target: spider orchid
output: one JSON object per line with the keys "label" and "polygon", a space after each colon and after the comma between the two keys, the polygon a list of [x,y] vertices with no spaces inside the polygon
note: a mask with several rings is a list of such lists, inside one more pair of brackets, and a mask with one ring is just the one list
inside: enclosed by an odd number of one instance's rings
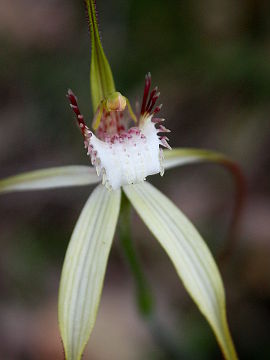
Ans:
{"label": "spider orchid", "polygon": [[237,358],[226,317],[224,288],[219,271],[207,246],[193,225],[169,199],[146,180],[148,176],[160,173],[162,176],[165,170],[188,163],[208,161],[226,165],[232,170],[235,166],[227,157],[214,152],[192,149],[171,149],[165,134],[170,132],[163,124],[163,119],[157,117],[162,105],[156,105],[159,95],[157,88],[151,89],[151,76],[147,73],[140,111],[135,115],[127,98],[116,91],[110,67],[102,47],[99,35],[94,0],[87,0],[86,4],[88,13],[92,47],[90,78],[94,113],[92,130],[87,126],[79,109],[76,97],[70,89],[67,95],[83,136],[84,144],[93,166],[68,166],[39,170],[10,177],[0,181],[0,193],[16,191],[44,189],[100,183],[91,194],[84,207],[75,226],[66,254],[61,277],[59,295],[59,323],[65,354],[67,360],[80,360],[94,325],[99,304],[107,262],[119,215],[121,194],[124,193],[143,221],[167,253],[185,287],[196,304],[211,326],[225,358],[229,360]]}
{"label": "spider orchid", "polygon": [[[97,113],[100,118],[96,127],[96,135],[88,128],[80,111],[77,103],[77,99],[70,89],[67,96],[70,102],[70,105],[77,117],[78,123],[83,135],[85,146],[91,159],[91,163],[95,166],[97,175],[102,177],[102,184],[106,186],[108,190],[116,190],[125,185],[140,183],[145,180],[148,175],[152,175],[157,173],[164,174],[163,161],[163,153],[159,146],[162,146],[170,149],[166,136],[159,136],[160,133],[166,133],[171,132],[164,125],[160,124],[164,119],[153,117],[161,110],[161,105],[154,107],[159,95],[157,88],[150,92],[151,80],[150,72],[145,78],[145,85],[138,126],[128,128],[128,122],[133,113],[131,108],[128,112],[122,104],[126,102],[120,93],[112,93],[118,97],[117,103],[109,98],[106,101],[106,109],[102,109],[102,113],[100,116],[102,105],[97,109]],[[134,114],[136,123],[137,119]],[[95,118],[93,123],[96,124]]]}

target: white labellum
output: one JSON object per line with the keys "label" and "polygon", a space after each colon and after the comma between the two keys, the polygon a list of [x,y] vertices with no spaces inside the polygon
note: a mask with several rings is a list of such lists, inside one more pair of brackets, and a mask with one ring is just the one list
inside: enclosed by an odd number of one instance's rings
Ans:
{"label": "white labellum", "polygon": [[131,128],[127,131],[120,134],[109,137],[102,141],[93,134],[89,140],[88,153],[91,157],[92,163],[96,166],[97,174],[103,174],[103,183],[110,189],[116,190],[124,185],[138,183],[144,181],[148,175],[152,175],[158,173],[164,173],[161,162],[162,156],[162,150],[158,147],[162,144],[160,138],[157,134],[159,130],[155,128],[155,124],[151,120],[151,116],[149,116],[141,127]]}

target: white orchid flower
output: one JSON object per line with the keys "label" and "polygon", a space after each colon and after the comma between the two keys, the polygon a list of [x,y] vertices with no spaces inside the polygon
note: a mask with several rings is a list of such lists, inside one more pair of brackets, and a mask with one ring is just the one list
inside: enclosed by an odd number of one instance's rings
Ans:
{"label": "white orchid flower", "polygon": [[[65,354],[67,360],[79,360],[88,341],[95,322],[100,300],[107,263],[119,215],[121,194],[123,192],[154,236],[167,253],[186,289],[212,328],[224,356],[228,360],[238,359],[230,334],[226,316],[224,287],[218,268],[207,246],[196,229],[175,204],[146,180],[150,175],[161,174],[166,170],[186,163],[208,161],[224,164],[233,164],[229,159],[218,153],[193,149],[170,149],[166,135],[169,131],[163,124],[163,119],[156,117],[162,106],[155,106],[159,95],[157,88],[151,89],[151,76],[147,73],[140,113],[135,115],[129,103],[128,99],[115,90],[112,74],[101,44],[96,20],[95,5],[93,1],[87,0],[92,43],[91,77],[91,86],[94,112],[92,131],[86,124],[78,106],[77,99],[71,90],[67,92],[71,107],[76,115],[83,137],[84,143],[93,166],[68,166],[39,170],[7,178],[0,181],[0,193],[74,186],[82,186],[100,183],[91,194],[84,207],[74,229],[66,254],[62,272],[59,294],[59,323]],[[134,121],[133,127],[128,125]]]}

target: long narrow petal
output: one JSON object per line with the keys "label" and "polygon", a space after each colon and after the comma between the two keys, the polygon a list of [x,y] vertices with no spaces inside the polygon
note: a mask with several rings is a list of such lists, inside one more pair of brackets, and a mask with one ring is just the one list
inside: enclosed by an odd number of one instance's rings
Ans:
{"label": "long narrow petal", "polygon": [[89,24],[91,39],[91,57],[90,76],[91,94],[92,96],[93,110],[95,113],[101,101],[105,99],[111,93],[115,92],[115,88],[114,81],[110,65],[107,59],[102,46],[100,38],[97,19],[96,8],[95,0],[85,0],[89,20]]}
{"label": "long narrow petal", "polygon": [[219,260],[224,260],[231,253],[234,246],[236,229],[240,218],[244,202],[246,191],[246,185],[244,176],[241,169],[238,164],[233,161],[228,157],[220,153],[208,150],[189,148],[176,148],[170,151],[168,150],[163,150],[164,158],[164,168],[168,169],[192,163],[214,163],[223,167],[230,172],[234,180],[235,186],[235,197],[232,220],[231,221],[227,238],[225,245],[221,250],[219,256]]}
{"label": "long narrow petal", "polygon": [[199,162],[209,162],[224,163],[230,161],[228,157],[220,153],[208,150],[191,148],[177,148],[170,150],[163,150],[164,158],[164,168],[167,169],[173,168],[179,166],[190,163]]}
{"label": "long narrow petal", "polygon": [[109,192],[104,186],[99,185],[93,192],[87,202],[79,218],[72,235],[65,258],[61,278],[59,294],[59,321],[60,329],[65,351],[66,360],[80,360],[84,349],[94,325],[99,304],[108,257],[116,226],[120,205],[120,190]]}
{"label": "long narrow petal", "polygon": [[187,290],[211,326],[226,359],[230,360],[237,359],[237,357],[226,320],[225,297],[222,281],[217,267],[213,258],[206,245],[197,231],[185,216],[180,211],[168,198],[147,182],[129,186],[127,186],[123,189],[138,213],[165,250],[173,263],[178,274]]}
{"label": "long narrow petal", "polygon": [[95,169],[87,166],[65,166],[61,167],[57,167],[27,172],[0,180],[0,193],[12,192],[14,191],[37,190],[54,188],[87,185],[96,183],[100,181],[100,180],[96,173]]}

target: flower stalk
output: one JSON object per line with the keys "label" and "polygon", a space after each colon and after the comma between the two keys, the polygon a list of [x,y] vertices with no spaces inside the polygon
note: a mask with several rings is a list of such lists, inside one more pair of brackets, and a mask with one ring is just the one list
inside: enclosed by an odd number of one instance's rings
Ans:
{"label": "flower stalk", "polygon": [[136,295],[137,305],[140,314],[145,318],[151,318],[155,309],[153,294],[150,288],[150,286],[142,268],[141,263],[134,245],[131,234],[131,205],[124,192],[122,195],[120,211],[119,222],[119,237],[125,258],[127,262],[134,279]]}
{"label": "flower stalk", "polygon": [[177,359],[182,358],[182,353],[179,347],[179,341],[164,324],[160,320],[156,310],[155,297],[143,268],[141,261],[132,238],[131,223],[131,204],[124,192],[123,191],[121,199],[118,228],[118,235],[125,259],[133,277],[135,287],[137,307],[139,313],[146,322],[147,325],[154,341],[160,348],[164,355],[176,360]]}

